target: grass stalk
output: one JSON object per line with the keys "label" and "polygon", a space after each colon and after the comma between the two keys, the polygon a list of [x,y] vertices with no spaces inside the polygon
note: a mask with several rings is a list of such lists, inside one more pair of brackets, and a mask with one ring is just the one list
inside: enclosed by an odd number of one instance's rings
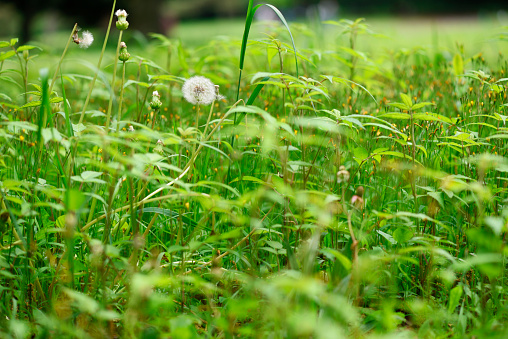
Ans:
{"label": "grass stalk", "polygon": [[113,0],[113,3],[109,21],[107,30],[106,34],[101,53],[99,57],[98,65],[97,66],[97,70],[94,76],[92,81],[89,86],[89,91],[82,109],[79,120],[78,124],[83,123],[86,110],[88,106],[95,83],[95,82],[100,71],[100,68],[106,47],[108,41],[110,30],[115,12],[116,0]]}

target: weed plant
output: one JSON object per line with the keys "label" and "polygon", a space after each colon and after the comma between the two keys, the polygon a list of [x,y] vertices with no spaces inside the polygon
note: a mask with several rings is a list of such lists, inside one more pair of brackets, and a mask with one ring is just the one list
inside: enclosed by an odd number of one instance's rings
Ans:
{"label": "weed plant", "polygon": [[[508,195],[507,60],[502,50],[496,63],[487,63],[481,54],[465,55],[462,44],[441,49],[380,50],[368,53],[358,49],[360,39],[375,34],[363,19],[326,22],[327,34],[335,34],[334,43],[323,45],[323,32],[301,24],[289,25],[277,8],[270,6],[283,24],[267,27],[263,39],[248,40],[255,9],[250,0],[243,38],[220,38],[192,50],[185,43],[154,34],[151,42],[134,52],[121,40],[132,29],[114,3],[109,27],[100,56],[75,48],[87,38],[75,25],[61,55],[13,40],[0,42],[0,336],[7,338],[241,338],[339,338],[343,337],[502,338],[508,337],[507,270]],[[106,44],[116,45],[116,54],[107,52]],[[118,29],[112,26],[116,11]]]}

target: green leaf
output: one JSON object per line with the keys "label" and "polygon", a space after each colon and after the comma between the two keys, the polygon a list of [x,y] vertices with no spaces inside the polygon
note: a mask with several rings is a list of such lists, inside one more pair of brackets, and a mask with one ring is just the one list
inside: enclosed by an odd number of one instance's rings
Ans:
{"label": "green leaf", "polygon": [[428,192],[427,195],[435,199],[443,209],[444,207],[444,201],[440,192],[432,191],[434,192]]}
{"label": "green leaf", "polygon": [[99,303],[94,299],[86,295],[76,291],[68,289],[64,289],[64,292],[73,300],[76,307],[82,312],[87,313],[91,315],[95,315],[100,309]]}
{"label": "green leaf", "polygon": [[0,53],[0,61],[6,60],[7,59],[15,55],[16,54],[15,51],[12,50],[10,51]]}
{"label": "green leaf", "polygon": [[283,247],[283,246],[280,242],[268,240],[267,242],[266,240],[266,244],[275,249],[282,249]]}
{"label": "green leaf", "polygon": [[408,109],[412,109],[413,104],[411,99],[410,96],[404,93],[400,93],[400,96],[403,102],[408,108]]}
{"label": "green leaf", "polygon": [[393,246],[396,242],[392,236],[391,235],[384,232],[380,230],[377,230],[376,232],[388,241],[389,241]]}
{"label": "green leaf", "polygon": [[55,128],[44,128],[42,131],[42,135],[44,142],[44,144],[48,143],[50,141],[60,142],[63,139],[59,131]]}
{"label": "green leaf", "polygon": [[463,289],[462,285],[457,285],[457,286],[453,288],[450,292],[450,296],[448,308],[448,313],[450,314],[454,313],[455,310],[457,306],[458,306],[463,293]]}
{"label": "green leaf", "polygon": [[149,88],[151,85],[149,83],[133,80],[127,80],[124,85],[123,87],[124,89],[133,84],[147,88]]}
{"label": "green leaf", "polygon": [[412,229],[404,227],[401,227],[396,229],[393,233],[393,239],[398,242],[397,243],[401,244],[406,242],[410,240],[413,237],[414,233]]}
{"label": "green leaf", "polygon": [[72,211],[76,211],[80,209],[84,206],[86,200],[86,196],[83,193],[83,192],[77,189],[70,189],[66,191],[66,195],[65,199],[67,200],[66,203],[67,210]]}
{"label": "green leaf", "polygon": [[455,75],[460,75],[464,73],[464,62],[462,56],[458,53],[454,55],[453,62],[453,67]]}
{"label": "green leaf", "polygon": [[501,217],[491,216],[487,216],[489,217],[485,217],[484,221],[487,226],[489,226],[496,235],[499,236],[503,230],[505,223],[504,219]]}
{"label": "green leaf", "polygon": [[406,120],[410,119],[410,115],[407,113],[394,112],[390,112],[378,116],[378,117],[383,118],[388,118],[395,119]]}
{"label": "green leaf", "polygon": [[85,171],[78,176],[72,176],[71,179],[75,181],[82,182],[87,182],[94,183],[103,184],[106,182],[105,181],[101,179],[97,179],[104,174],[101,172],[89,171]]}
{"label": "green leaf", "polygon": [[43,50],[39,47],[30,45],[23,45],[16,49],[17,52],[21,52],[26,50],[30,50],[36,48],[40,50]]}
{"label": "green leaf", "polygon": [[321,252],[325,255],[329,257],[335,257],[342,265],[347,271],[350,271],[352,264],[349,258],[339,251],[335,249],[329,248],[323,248],[319,251]]}
{"label": "green leaf", "polygon": [[405,104],[404,103],[400,103],[396,102],[397,103],[390,103],[387,105],[398,108],[402,110],[410,110],[410,106],[408,106]]}
{"label": "green leaf", "polygon": [[184,78],[171,75],[154,75],[148,74],[148,77],[149,81],[161,80],[164,81],[175,81],[182,82],[185,80]]}
{"label": "green leaf", "polygon": [[84,131],[86,128],[86,126],[84,124],[80,123],[78,124],[72,124],[72,128],[75,136],[76,135],[79,136],[83,130]]}
{"label": "green leaf", "polygon": [[426,121],[439,121],[451,124],[452,123],[451,119],[442,115],[440,115],[436,113],[416,113],[412,115],[415,120]]}
{"label": "green leaf", "polygon": [[508,133],[506,134],[497,134],[489,136],[487,139],[508,139]]}
{"label": "green leaf", "polygon": [[385,151],[378,154],[383,155],[389,155],[401,158],[412,159],[409,155],[401,153],[402,152],[392,151]]}
{"label": "green leaf", "polygon": [[412,106],[412,110],[416,110],[426,106],[435,105],[431,102],[420,102],[422,103],[418,103]]}
{"label": "green leaf", "polygon": [[364,160],[368,158],[369,154],[368,151],[361,147],[356,147],[353,152],[354,158],[358,163],[359,164],[361,164]]}

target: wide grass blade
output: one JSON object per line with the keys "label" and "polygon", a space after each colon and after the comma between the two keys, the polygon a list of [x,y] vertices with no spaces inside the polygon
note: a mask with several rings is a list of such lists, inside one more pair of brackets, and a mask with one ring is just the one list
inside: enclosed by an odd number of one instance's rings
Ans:
{"label": "wide grass blade", "polygon": [[[282,13],[274,6],[269,4],[259,4],[253,7],[253,1],[249,0],[249,4],[247,13],[245,26],[240,54],[240,63],[239,61],[240,77],[244,66],[244,64],[248,38],[254,15],[258,8],[265,5],[272,9],[276,14],[287,29],[290,36],[293,47],[295,57],[296,71],[296,76],[299,77],[298,67],[298,63],[296,49],[293,36],[286,20]],[[237,100],[239,99],[239,95],[240,81],[238,84],[237,96]]]}

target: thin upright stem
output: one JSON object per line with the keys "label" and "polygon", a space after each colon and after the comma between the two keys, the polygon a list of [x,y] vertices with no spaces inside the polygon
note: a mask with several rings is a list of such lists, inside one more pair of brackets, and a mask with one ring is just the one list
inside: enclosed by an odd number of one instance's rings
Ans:
{"label": "thin upright stem", "polygon": [[99,72],[100,71],[100,67],[107,43],[109,36],[111,25],[113,20],[114,12],[115,12],[116,0],[113,0],[113,4],[109,22],[106,34],[101,53],[99,59],[98,63],[97,70],[91,83],[90,84],[89,91],[87,96],[80,116],[79,123],[83,123],[85,113],[90,99],[93,88]]}
{"label": "thin upright stem", "polygon": [[413,112],[412,110],[408,113],[410,113],[410,123],[412,144],[412,160],[411,179],[411,183],[414,200],[414,213],[418,213],[418,205],[417,200],[416,185],[415,166],[416,160],[415,162],[416,144],[414,128]]}
{"label": "thin upright stem", "polygon": [[109,133],[109,129],[111,116],[111,112],[113,103],[113,99],[115,95],[114,92],[114,88],[116,77],[116,72],[117,68],[120,45],[122,40],[123,30],[121,30],[119,36],[115,58],[113,62],[113,71],[111,88],[111,92],[106,118],[106,126],[105,124],[106,133]]}
{"label": "thin upright stem", "polygon": [[122,67],[122,78],[120,95],[119,104],[118,114],[117,121],[117,130],[115,131],[119,132],[121,116],[122,114],[122,110],[123,98],[124,90],[125,76],[125,72],[126,64],[124,60]]}
{"label": "thin upright stem", "polygon": [[51,96],[52,90],[57,77],[63,60],[65,56],[69,46],[77,29],[77,23],[76,23],[73,28],[70,35],[67,43],[61,56],[50,85],[49,90],[49,96]]}

